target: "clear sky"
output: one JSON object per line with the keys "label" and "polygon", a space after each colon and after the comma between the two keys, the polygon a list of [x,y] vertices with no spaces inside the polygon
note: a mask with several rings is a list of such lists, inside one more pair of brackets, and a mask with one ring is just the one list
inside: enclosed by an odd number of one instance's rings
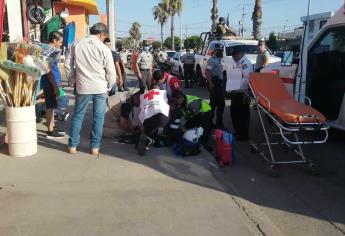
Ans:
{"label": "clear sky", "polygon": [[[142,25],[143,40],[148,37],[153,37],[159,40],[160,36],[160,28],[157,22],[154,21],[152,13],[152,7],[160,1],[158,0],[115,0],[116,8],[116,16],[117,20],[116,25],[117,37],[121,37],[128,36],[128,31],[132,22],[137,21]],[[263,0],[263,20],[262,29],[265,36],[271,31],[280,32],[290,30],[297,26],[301,25],[300,17],[306,15],[308,0]],[[201,32],[209,30],[211,25],[210,12],[212,5],[212,0],[183,0],[183,11],[181,15],[182,23],[182,37],[194,35],[199,35]],[[251,17],[253,10],[255,0],[218,0],[219,16],[227,17],[230,13],[230,26],[238,32],[239,22],[242,16],[243,8],[244,7],[245,18],[244,23],[247,35],[251,35],[252,29],[252,24]],[[312,0],[311,13],[318,13],[330,11],[335,11],[343,4],[345,0]],[[106,12],[105,5],[106,0],[97,0],[100,12]],[[175,21],[176,35],[180,36],[180,19],[176,16]],[[164,28],[164,37],[170,36],[170,21]],[[92,17],[89,23],[95,23],[99,19],[96,17]]]}

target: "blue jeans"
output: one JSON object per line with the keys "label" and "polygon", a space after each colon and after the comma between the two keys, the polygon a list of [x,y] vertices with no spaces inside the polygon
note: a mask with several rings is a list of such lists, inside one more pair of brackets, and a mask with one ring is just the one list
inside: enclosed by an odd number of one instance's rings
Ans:
{"label": "blue jeans", "polygon": [[91,95],[76,94],[76,98],[74,112],[71,121],[70,133],[70,137],[68,143],[68,147],[77,147],[80,142],[80,132],[83,122],[86,111],[91,100],[93,103],[93,119],[92,130],[90,136],[90,144],[92,149],[100,148],[103,129],[105,110],[106,112],[106,102],[107,94],[89,94]]}

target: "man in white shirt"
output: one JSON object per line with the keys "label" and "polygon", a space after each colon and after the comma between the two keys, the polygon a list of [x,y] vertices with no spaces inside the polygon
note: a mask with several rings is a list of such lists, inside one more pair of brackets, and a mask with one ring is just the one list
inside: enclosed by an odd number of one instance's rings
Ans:
{"label": "man in white shirt", "polygon": [[76,149],[80,141],[80,132],[86,111],[90,102],[93,101],[93,121],[90,144],[91,144],[91,153],[98,156],[101,142],[104,120],[104,116],[106,108],[106,100],[109,89],[115,85],[116,79],[116,72],[111,51],[103,42],[109,33],[106,25],[102,23],[97,23],[90,28],[90,35],[74,43],[69,50],[65,63],[66,74],[67,78],[76,84],[76,98],[74,112],[71,122],[70,133],[70,137],[68,143],[68,151],[72,154],[76,153]]}
{"label": "man in white shirt", "polygon": [[230,109],[233,126],[236,132],[235,136],[238,141],[247,141],[249,133],[250,111],[249,109],[250,101],[249,97],[247,95],[249,88],[249,76],[252,71],[253,73],[253,65],[245,55],[242,46],[236,46],[233,48],[233,52],[232,56],[237,66],[241,71],[242,77],[240,89],[232,92],[231,95],[231,105]]}

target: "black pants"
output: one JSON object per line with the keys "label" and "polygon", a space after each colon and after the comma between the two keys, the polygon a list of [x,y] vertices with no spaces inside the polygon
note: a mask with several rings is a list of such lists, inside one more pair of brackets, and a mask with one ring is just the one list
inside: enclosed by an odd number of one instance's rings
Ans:
{"label": "black pants", "polygon": [[202,127],[204,130],[203,135],[200,140],[201,144],[205,145],[208,143],[211,133],[213,127],[212,126],[213,113],[212,111],[208,111],[210,112],[201,113],[198,115],[191,118],[186,122],[185,127],[187,129],[189,129],[197,127]]}
{"label": "black pants", "polygon": [[188,88],[192,87],[192,85],[194,78],[194,65],[190,64],[184,64],[183,69],[184,67],[184,75],[185,83],[185,87]]}
{"label": "black pants", "polygon": [[231,94],[231,105],[230,109],[233,126],[238,136],[243,139],[247,139],[249,134],[250,111],[249,109],[250,101],[250,100],[244,92],[237,92]]}
{"label": "black pants", "polygon": [[216,125],[220,127],[223,127],[223,116],[225,105],[224,86],[223,81],[216,78],[213,78],[213,82],[214,86],[213,90],[210,90],[210,104],[212,108],[213,114],[216,115]]}
{"label": "black pants", "polygon": [[159,113],[145,120],[143,124],[144,128],[144,133],[149,137],[155,140],[157,139],[157,132],[159,128],[165,128],[166,126],[169,122],[169,117],[166,116],[160,113]]}

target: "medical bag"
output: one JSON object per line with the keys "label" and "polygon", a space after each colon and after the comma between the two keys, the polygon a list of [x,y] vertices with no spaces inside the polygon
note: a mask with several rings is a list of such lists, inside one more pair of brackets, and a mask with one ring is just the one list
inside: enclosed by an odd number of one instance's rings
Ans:
{"label": "medical bag", "polygon": [[234,138],[231,132],[218,129],[216,131],[215,129],[215,133],[216,145],[215,143],[216,158],[220,166],[230,165],[233,163],[233,159],[234,155],[233,154],[233,150]]}

